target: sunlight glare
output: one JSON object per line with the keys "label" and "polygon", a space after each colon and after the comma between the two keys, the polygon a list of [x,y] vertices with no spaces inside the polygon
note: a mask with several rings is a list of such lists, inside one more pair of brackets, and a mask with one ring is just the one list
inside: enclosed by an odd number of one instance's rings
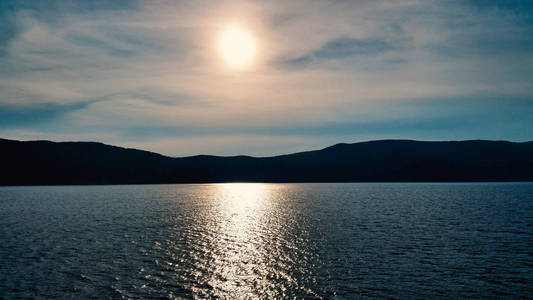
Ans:
{"label": "sunlight glare", "polygon": [[231,67],[240,69],[248,66],[251,62],[255,54],[255,42],[251,34],[246,30],[238,26],[229,26],[221,33],[219,43],[219,51],[225,62]]}

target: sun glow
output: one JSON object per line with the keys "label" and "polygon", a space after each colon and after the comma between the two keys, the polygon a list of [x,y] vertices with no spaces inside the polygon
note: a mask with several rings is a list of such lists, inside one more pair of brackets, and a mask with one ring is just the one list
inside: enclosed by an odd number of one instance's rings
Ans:
{"label": "sun glow", "polygon": [[231,26],[223,30],[220,36],[218,47],[220,54],[226,63],[231,67],[241,69],[249,66],[253,59],[255,54],[256,48],[255,42],[251,34],[243,28],[238,26]]}

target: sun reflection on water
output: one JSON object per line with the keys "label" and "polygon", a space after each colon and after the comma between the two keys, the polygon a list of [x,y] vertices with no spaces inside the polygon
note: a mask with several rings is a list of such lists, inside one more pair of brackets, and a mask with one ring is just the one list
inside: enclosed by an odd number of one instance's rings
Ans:
{"label": "sun reflection on water", "polygon": [[220,236],[225,238],[216,242],[215,257],[215,269],[209,283],[218,291],[220,296],[230,296],[234,298],[250,298],[257,294],[257,289],[265,285],[264,276],[267,272],[264,268],[266,261],[262,234],[264,225],[264,218],[269,209],[270,191],[266,184],[246,183],[233,183],[231,184],[221,184],[217,186],[219,191],[217,198],[220,211],[222,215],[220,231]]}
{"label": "sun reflection on water", "polygon": [[317,255],[308,231],[309,224],[304,213],[295,213],[294,208],[287,207],[287,186],[278,184],[244,183],[232,183],[230,184],[217,184],[202,186],[200,195],[210,195],[198,198],[196,213],[188,232],[184,232],[187,249],[180,254],[182,258],[177,268],[181,270],[185,267],[186,278],[191,278],[185,285],[186,289],[191,291],[191,297],[198,299],[218,298],[229,299],[255,299],[260,298],[269,299],[301,297],[315,297],[315,292],[309,287],[316,284],[315,275],[308,272],[317,261]]}

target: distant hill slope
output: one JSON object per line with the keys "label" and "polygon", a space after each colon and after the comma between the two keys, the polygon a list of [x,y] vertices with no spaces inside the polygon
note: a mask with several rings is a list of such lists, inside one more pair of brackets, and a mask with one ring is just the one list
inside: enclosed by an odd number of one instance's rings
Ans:
{"label": "distant hill slope", "polygon": [[339,144],[320,150],[271,157],[259,158],[245,156],[223,157],[203,155],[179,158],[173,158],[141,150],[129,149],[91,142],[69,142],[31,141],[25,142],[0,139],[0,185],[92,184],[151,183],[191,183],[245,181],[266,182],[297,182],[396,181],[533,181],[533,142],[518,143],[480,140],[444,142],[432,142],[401,140],[383,140],[350,144]]}

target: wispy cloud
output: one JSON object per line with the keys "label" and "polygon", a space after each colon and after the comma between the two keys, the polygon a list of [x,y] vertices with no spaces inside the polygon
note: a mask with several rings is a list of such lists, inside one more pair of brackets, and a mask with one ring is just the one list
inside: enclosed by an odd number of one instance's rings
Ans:
{"label": "wispy cloud", "polygon": [[89,103],[83,102],[78,102],[73,104],[40,103],[35,105],[26,106],[10,105],[0,104],[0,126],[4,128],[17,127],[21,126],[25,127],[33,125],[40,125],[44,122],[50,122],[64,115],[77,110],[80,110],[88,106]]}
{"label": "wispy cloud", "polygon": [[306,55],[286,60],[281,63],[293,67],[298,67],[307,66],[315,61],[319,60],[342,59],[348,57],[362,55],[360,56],[377,55],[392,50],[396,47],[387,41],[374,38],[362,39],[357,39],[345,37],[331,40],[319,48]]}

